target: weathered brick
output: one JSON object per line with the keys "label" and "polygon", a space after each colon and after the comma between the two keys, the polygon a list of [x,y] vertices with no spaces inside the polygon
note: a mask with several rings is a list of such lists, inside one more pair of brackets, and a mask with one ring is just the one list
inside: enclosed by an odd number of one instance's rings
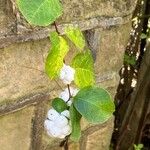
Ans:
{"label": "weathered brick", "polygon": [[0,118],[0,149],[3,150],[29,150],[31,141],[31,137],[32,120],[34,109],[34,107],[31,107],[24,109],[20,111],[8,115],[2,116]]}
{"label": "weathered brick", "polygon": [[109,120],[105,123],[104,124],[91,127],[85,131],[83,138],[81,142],[81,150],[109,150],[109,147],[111,138],[110,134],[111,136],[113,129],[113,120],[111,119]]}
{"label": "weathered brick", "polygon": [[0,94],[1,100],[0,98],[0,103],[4,101],[15,100],[20,97],[36,92],[36,93],[42,90],[42,91],[46,89],[46,87],[49,87],[50,89],[51,90],[55,88],[57,84],[53,81],[50,81],[46,74],[44,72],[44,62],[43,58],[46,54],[49,49],[49,41],[47,40],[41,40],[43,41],[33,42],[29,42],[21,44],[15,44],[3,49],[1,49],[0,58],[0,71],[1,69],[0,76]]}

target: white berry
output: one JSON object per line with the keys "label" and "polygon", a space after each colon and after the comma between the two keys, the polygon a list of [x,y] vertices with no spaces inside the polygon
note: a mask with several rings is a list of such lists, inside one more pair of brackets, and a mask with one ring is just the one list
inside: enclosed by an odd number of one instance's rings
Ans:
{"label": "white berry", "polygon": [[72,102],[72,99],[70,99],[67,103],[68,106],[71,106]]}
{"label": "white berry", "polygon": [[75,96],[79,91],[79,89],[73,89],[72,96]]}
{"label": "white berry", "polygon": [[64,91],[60,93],[59,98],[63,99],[66,103],[69,99],[69,92],[65,90]]}
{"label": "white berry", "polygon": [[67,65],[64,64],[60,72],[60,78],[65,84],[69,84],[74,80],[75,70],[71,67]]}
{"label": "white berry", "polygon": [[48,119],[53,120],[57,119],[60,115],[55,109],[51,109],[49,110],[47,115]]}
{"label": "white berry", "polygon": [[68,119],[64,116],[60,115],[62,116],[59,117],[55,120],[54,121],[57,127],[63,127],[67,125],[68,125]]}
{"label": "white berry", "polygon": [[67,110],[66,110],[62,112],[61,113],[61,114],[54,112],[57,110],[51,109],[50,109],[48,113],[51,116],[49,117],[56,115],[57,117],[52,118],[53,120],[46,119],[44,123],[44,126],[47,131],[47,134],[51,137],[59,138],[62,139],[64,138],[71,133],[72,130],[71,125],[69,120],[70,116],[70,112]]}
{"label": "white berry", "polygon": [[54,126],[54,122],[46,119],[44,123],[44,127],[48,130],[49,130],[53,127],[51,126]]}
{"label": "white berry", "polygon": [[62,133],[66,135],[66,136],[70,134],[71,132],[71,127],[69,125],[65,126],[62,130]]}
{"label": "white berry", "polygon": [[61,134],[61,129],[55,126],[53,126],[49,131],[48,129],[48,133],[54,137],[59,137]]}
{"label": "white berry", "polygon": [[70,118],[70,112],[68,110],[64,110],[66,111],[61,112],[61,115],[66,116],[64,117]]}
{"label": "white berry", "polygon": [[[72,132],[72,128],[70,120],[70,112],[67,110],[62,111],[64,112],[59,113],[53,108],[52,108],[48,111],[47,116],[47,118],[44,123],[44,126],[46,130],[48,135],[51,137],[59,138],[62,139],[64,138]],[[75,88],[70,87],[70,89],[66,88],[63,92],[60,93],[59,98],[63,99],[67,104],[69,106],[71,106],[73,97],[77,94],[79,90],[77,89],[73,89]],[[71,96],[69,95],[71,94]],[[70,94],[69,93],[70,91]]]}
{"label": "white berry", "polygon": [[[65,89],[63,92],[60,93],[59,98],[63,99],[64,101],[67,102],[67,104],[68,106],[71,106],[72,103],[72,99],[69,100],[69,91],[68,91],[68,88]],[[72,97],[73,96],[74,97],[77,94],[79,90],[78,89],[74,89],[74,88],[70,87],[70,92]],[[69,101],[68,100],[69,100]]]}

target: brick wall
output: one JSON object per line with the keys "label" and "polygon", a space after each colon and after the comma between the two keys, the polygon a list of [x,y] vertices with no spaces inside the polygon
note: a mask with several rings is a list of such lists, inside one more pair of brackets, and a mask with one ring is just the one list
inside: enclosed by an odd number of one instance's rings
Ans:
{"label": "brick wall", "polygon": [[[50,43],[47,37],[50,31],[54,31],[54,27],[50,26],[45,28],[31,27],[23,18],[19,13],[16,7],[15,0],[1,0],[0,3],[0,149],[3,150],[56,150],[63,149],[59,147],[60,140],[48,137],[45,132],[43,126],[43,122],[46,116],[46,112],[50,107],[51,99],[55,97],[60,91],[60,89],[54,81],[50,81],[43,71],[44,71],[44,60],[50,47]],[[122,64],[124,49],[127,43],[129,36],[129,32],[131,28],[131,17],[136,4],[136,0],[114,0],[110,1],[100,0],[67,0],[62,1],[64,8],[64,15],[60,18],[57,21],[59,31],[63,34],[64,28],[69,24],[77,24],[82,30],[84,32],[93,53],[95,60],[95,68],[97,84],[108,89],[114,97],[119,80],[118,72]],[[80,141],[76,143],[69,142],[69,150],[108,150],[113,129],[113,117],[105,123],[101,125],[94,125],[92,126],[82,119],[82,136]],[[73,55],[74,51],[73,45],[66,61],[69,62]]]}

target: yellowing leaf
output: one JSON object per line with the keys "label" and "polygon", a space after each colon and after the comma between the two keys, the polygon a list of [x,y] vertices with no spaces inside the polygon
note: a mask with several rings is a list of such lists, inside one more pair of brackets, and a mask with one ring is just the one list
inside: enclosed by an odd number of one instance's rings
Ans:
{"label": "yellowing leaf", "polygon": [[60,71],[60,70],[63,66],[63,60],[69,50],[69,47],[65,39],[61,36],[60,36],[55,32],[53,32],[52,34],[51,32],[50,39],[52,39],[51,48],[46,60],[45,65],[45,70],[47,74],[51,79],[55,78],[59,75]]}
{"label": "yellowing leaf", "polygon": [[71,26],[67,28],[66,28],[65,32],[67,37],[76,45],[76,47],[80,49],[81,50],[83,50],[85,46],[85,40],[83,35],[79,28],[75,27],[71,27]]}

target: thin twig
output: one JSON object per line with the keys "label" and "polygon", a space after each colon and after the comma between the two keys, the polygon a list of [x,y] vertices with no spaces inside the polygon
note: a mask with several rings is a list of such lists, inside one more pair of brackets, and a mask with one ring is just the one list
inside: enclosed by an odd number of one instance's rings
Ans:
{"label": "thin twig", "polygon": [[66,138],[60,143],[60,147],[64,147],[64,150],[68,150],[69,148],[68,143],[70,135],[66,136]]}
{"label": "thin twig", "polygon": [[53,23],[56,31],[59,35],[60,33],[57,26],[56,22],[54,20],[54,23]]}
{"label": "thin twig", "polygon": [[71,85],[67,84],[68,91],[69,93],[69,97],[72,97],[71,93],[70,86]]}
{"label": "thin twig", "polygon": [[67,86],[69,94],[69,98],[66,103],[71,99],[72,95],[71,94],[70,85],[68,83]]}

